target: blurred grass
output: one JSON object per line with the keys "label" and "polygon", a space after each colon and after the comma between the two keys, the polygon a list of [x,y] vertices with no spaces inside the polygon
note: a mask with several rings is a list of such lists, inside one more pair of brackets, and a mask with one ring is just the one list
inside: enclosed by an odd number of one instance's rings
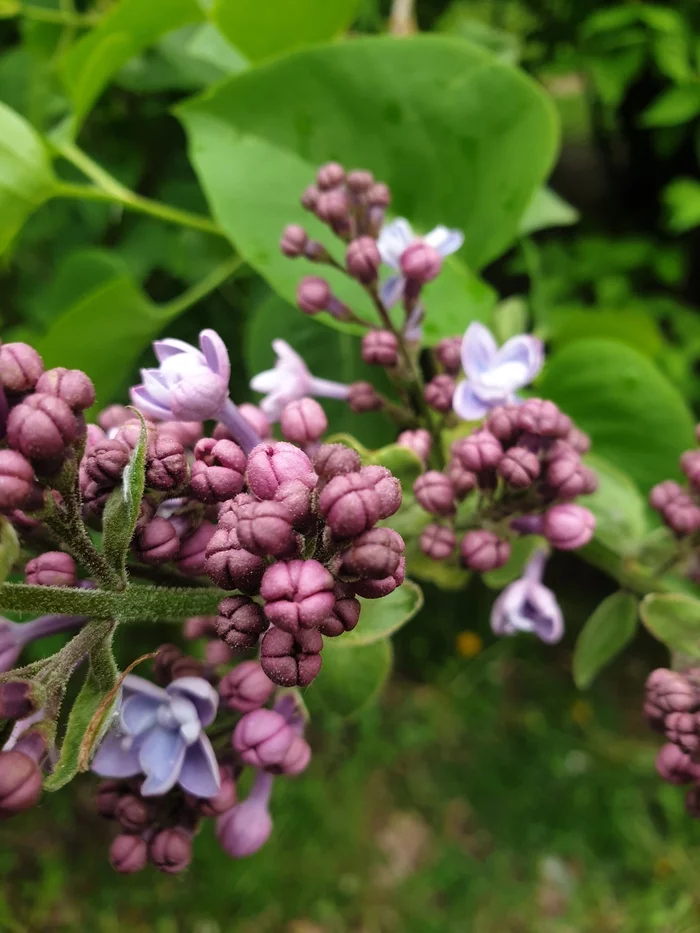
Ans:
{"label": "blurred grass", "polygon": [[0,930],[161,933],[481,933],[691,933],[700,929],[700,903],[695,882],[700,864],[698,826],[684,814],[681,789],[661,786],[652,771],[656,744],[644,730],[637,711],[641,686],[639,666],[621,668],[590,696],[578,694],[569,681],[567,649],[555,653],[528,642],[496,642],[475,658],[450,657],[430,686],[395,682],[381,704],[348,723],[314,712],[314,763],[303,778],[278,781],[274,796],[275,832],[270,844],[254,858],[236,863],[221,855],[210,827],[196,839],[196,859],[186,875],[170,878],[148,870],[137,876],[117,877],[105,862],[112,827],[92,815],[92,780],[77,781],[74,794],[47,795],[38,811],[2,826]]}

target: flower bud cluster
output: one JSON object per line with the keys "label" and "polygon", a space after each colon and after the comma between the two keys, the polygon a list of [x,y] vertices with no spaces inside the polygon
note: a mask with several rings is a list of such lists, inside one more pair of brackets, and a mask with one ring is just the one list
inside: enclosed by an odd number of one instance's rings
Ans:
{"label": "flower bud cluster", "polygon": [[680,467],[686,478],[685,486],[671,480],[665,480],[653,487],[649,495],[649,502],[652,508],[659,513],[663,522],[678,539],[691,539],[700,529],[700,449],[686,450],[680,457]]}

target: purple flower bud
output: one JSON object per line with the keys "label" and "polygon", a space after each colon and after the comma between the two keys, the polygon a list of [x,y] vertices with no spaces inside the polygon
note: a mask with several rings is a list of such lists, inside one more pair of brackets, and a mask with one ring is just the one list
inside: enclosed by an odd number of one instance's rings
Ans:
{"label": "purple flower bud", "polygon": [[135,873],[145,868],[148,860],[148,848],[146,842],[138,836],[123,834],[116,837],[110,846],[109,859],[111,867],[119,873],[128,874]]}
{"label": "purple flower bud", "polygon": [[179,421],[166,421],[157,424],[157,434],[159,438],[168,438],[178,442],[183,448],[192,449],[195,445],[202,435],[203,427],[201,421],[193,421],[189,422]]}
{"label": "purple flower bud", "polygon": [[42,774],[36,760],[29,755],[17,750],[0,752],[0,819],[7,818],[35,805],[40,797],[42,786]]}
{"label": "purple flower bud", "polygon": [[126,406],[117,404],[113,404],[102,410],[98,417],[98,421],[101,428],[106,432],[111,432],[115,431],[125,423],[132,419],[132,414]]}
{"label": "purple flower bud", "polygon": [[151,820],[151,809],[146,800],[134,794],[125,794],[120,796],[113,815],[127,833],[138,833],[147,828]]}
{"label": "purple flower bud", "polygon": [[307,276],[301,280],[297,288],[296,299],[299,309],[305,314],[314,315],[324,311],[328,308],[331,302],[332,294],[330,286],[326,280],[317,276]]}
{"label": "purple flower bud", "polygon": [[691,450],[683,453],[680,459],[680,465],[682,470],[688,478],[692,487],[697,489],[700,485],[700,450]]}
{"label": "purple flower bud", "polygon": [[574,456],[567,455],[551,459],[547,467],[546,479],[556,497],[564,499],[573,499],[585,492],[587,479],[585,469],[580,463],[577,455],[574,451]]}
{"label": "purple flower bud", "polygon": [[406,561],[404,556],[401,556],[398,566],[394,573],[380,579],[366,579],[358,581],[354,584],[357,595],[367,599],[383,598],[391,593],[404,582],[405,578]]}
{"label": "purple flower bud", "polygon": [[450,375],[455,375],[461,370],[461,353],[462,337],[443,338],[434,349],[435,356],[438,361]]}
{"label": "purple flower bud", "polygon": [[163,492],[171,492],[182,485],[187,481],[189,472],[183,446],[177,441],[166,436],[158,436],[148,448],[146,466],[146,483],[147,487]]}
{"label": "purple flower bud", "polygon": [[347,175],[346,180],[347,189],[357,195],[366,193],[375,183],[373,174],[367,170],[358,169],[350,171]]}
{"label": "purple flower bud", "polygon": [[196,616],[186,619],[183,628],[183,636],[189,640],[197,640],[205,637],[209,637],[215,634],[215,627],[216,617],[204,616]]}
{"label": "purple flower bud", "polygon": [[85,468],[89,477],[100,486],[114,486],[120,482],[124,470],[129,461],[129,450],[127,446],[117,439],[105,439],[90,449],[85,459]]}
{"label": "purple flower bud", "polygon": [[264,442],[253,449],[248,459],[247,470],[248,485],[252,493],[260,499],[273,499],[282,484],[291,480],[299,480],[310,489],[315,488],[318,478],[307,455],[297,447],[285,442]]}
{"label": "purple flower bud", "polygon": [[377,365],[385,367],[394,367],[398,361],[398,339],[391,331],[371,330],[364,335],[362,342],[362,357],[365,363],[372,365]]}
{"label": "purple flower bud", "polygon": [[263,671],[272,682],[284,687],[307,686],[311,683],[320,671],[322,662],[320,652],[323,646],[323,640],[319,630],[313,629],[300,629],[296,635],[291,634],[273,626],[264,636],[261,644],[260,661]]}
{"label": "purple flower bud", "polygon": [[345,180],[345,170],[338,162],[328,162],[323,165],[317,170],[316,177],[316,182],[320,190],[329,190],[342,184]]}
{"label": "purple flower bud", "polygon": [[271,556],[289,556],[294,554],[297,549],[292,516],[286,506],[279,502],[266,500],[245,505],[240,510],[236,529],[240,543],[247,550],[262,557]]}
{"label": "purple flower bud", "polygon": [[295,735],[287,753],[280,764],[270,769],[274,774],[284,774],[288,776],[295,776],[303,772],[308,765],[311,759],[311,748],[304,738],[300,735]]}
{"label": "purple flower bud", "polygon": [[432,438],[430,432],[425,429],[418,429],[414,430],[407,430],[400,433],[395,443],[410,450],[423,462],[427,462],[432,446]]}
{"label": "purple flower bud", "polygon": [[362,236],[349,243],[346,253],[346,267],[349,274],[363,284],[370,284],[376,280],[381,262],[381,257],[375,240],[369,236]]}
{"label": "purple flower bud", "polygon": [[11,720],[26,719],[38,710],[32,692],[32,686],[30,682],[21,680],[0,683],[0,720]]}
{"label": "purple flower bud", "polygon": [[680,673],[661,668],[654,671],[647,680],[646,688],[647,692],[644,710],[645,715],[651,726],[659,731],[663,731],[665,718],[670,714],[696,712],[700,706],[700,694],[696,690],[687,677]]}
{"label": "purple flower bud", "polygon": [[482,572],[487,572],[503,566],[507,563],[510,557],[511,547],[508,541],[500,538],[492,532],[484,530],[475,530],[467,533],[461,541],[460,549],[463,561],[470,569]]}
{"label": "purple flower bud", "polygon": [[354,450],[339,443],[321,445],[314,455],[313,468],[322,480],[329,480],[335,476],[359,471],[361,467],[361,460],[359,454]]}
{"label": "purple flower bud", "polygon": [[519,415],[520,407],[516,405],[503,405],[492,409],[488,414],[485,422],[485,426],[502,444],[507,445],[512,442],[520,431],[519,424]]}
{"label": "purple flower bud", "polygon": [[270,423],[264,412],[257,406],[250,403],[243,403],[238,407],[239,413],[260,438],[266,439],[272,436],[272,431]]}
{"label": "purple flower bud", "polygon": [[477,483],[477,478],[475,474],[465,469],[457,459],[451,459],[446,468],[446,473],[451,483],[455,495],[458,500],[464,499],[475,487]]}
{"label": "purple flower bud", "polygon": [[435,524],[429,524],[423,531],[420,536],[420,546],[422,553],[434,560],[444,560],[450,557],[454,550],[456,542],[456,536],[454,532],[451,528],[446,527]]}
{"label": "purple flower bud", "polygon": [[572,427],[565,439],[580,455],[585,454],[590,450],[591,444],[590,437],[578,428]]}
{"label": "purple flower bud", "polygon": [[413,242],[403,251],[400,261],[401,270],[406,278],[424,284],[436,278],[441,269],[443,258],[438,250],[423,240],[418,239]]}
{"label": "purple flower bud", "polygon": [[99,785],[96,797],[96,808],[99,815],[106,819],[115,819],[116,809],[118,802],[124,794],[126,785],[121,780],[105,780]]}
{"label": "purple flower bud", "polygon": [[13,408],[9,415],[7,425],[7,435],[10,446],[19,451],[31,461],[54,461],[63,459],[66,446],[74,442],[77,436],[77,428],[74,414],[64,401],[53,396],[37,393],[27,397],[22,403]]}
{"label": "purple flower bud", "polygon": [[233,858],[244,858],[257,852],[267,841],[272,831],[272,821],[268,809],[269,799],[273,781],[273,776],[259,770],[248,798],[225,813],[217,819],[217,838],[224,851]]}
{"label": "purple flower bud", "polygon": [[324,434],[328,427],[328,422],[324,411],[320,404],[314,399],[307,397],[287,403],[282,411],[280,418],[280,425],[283,436],[289,441],[303,446],[315,443]]}
{"label": "purple flower bud", "polygon": [[153,664],[154,678],[159,685],[165,686],[182,677],[205,677],[205,672],[202,663],[190,655],[184,654],[180,648],[171,644],[165,644],[158,648]]}
{"label": "purple flower bud", "polygon": [[206,817],[217,817],[227,812],[237,804],[237,789],[236,784],[233,778],[222,774],[220,791],[213,797],[208,799],[204,798],[199,800],[199,812]]}
{"label": "purple flower bud", "polygon": [[388,468],[378,465],[372,465],[361,468],[360,473],[363,478],[370,480],[379,497],[381,506],[379,519],[387,519],[399,510],[402,500],[402,489],[399,481]]}
{"label": "purple flower bud", "polygon": [[582,547],[590,541],[595,529],[595,517],[587,508],[571,503],[552,506],[545,514],[543,528],[544,535],[553,547],[563,550],[570,550]]}
{"label": "purple flower bud", "polygon": [[235,528],[223,528],[217,530],[208,543],[206,551],[206,572],[217,585],[224,589],[230,590],[239,589],[246,593],[254,593],[258,591],[261,579],[266,565],[264,560],[241,547]]}
{"label": "purple flower bud", "polygon": [[264,612],[269,621],[277,627],[294,634],[302,627],[309,628],[320,625],[332,610],[335,604],[335,598],[333,594],[334,580],[330,573],[321,563],[313,560],[305,560],[280,561],[268,567],[264,573],[260,589],[260,593],[265,602]]}
{"label": "purple flower bud", "polygon": [[219,693],[225,705],[230,709],[245,713],[250,712],[263,706],[270,698],[274,692],[275,686],[266,675],[257,661],[244,661],[225,674],[219,684]]}
{"label": "purple flower bud", "polygon": [[442,374],[434,377],[425,387],[424,393],[426,402],[429,406],[437,411],[445,413],[451,410],[453,397],[455,389],[455,382],[452,376],[446,374]]}
{"label": "purple flower bud", "polygon": [[320,192],[318,188],[315,184],[312,184],[307,187],[303,193],[300,202],[303,208],[311,212],[315,211],[316,206]]}
{"label": "purple flower bud", "polygon": [[61,399],[75,412],[81,412],[91,407],[95,402],[95,390],[92,381],[83,371],[75,369],[71,370],[61,367],[57,367],[43,373],[36,382],[36,392],[52,395]]}
{"label": "purple flower bud", "polygon": [[335,538],[351,538],[373,527],[380,518],[382,511],[382,502],[371,478],[361,471],[336,476],[330,480],[322,491],[319,498],[319,510]]}
{"label": "purple flower bud", "polygon": [[540,464],[536,455],[525,448],[515,446],[505,452],[498,465],[498,472],[509,485],[517,489],[523,489],[529,487],[536,480],[540,473]]}
{"label": "purple flower bud", "polygon": [[662,779],[672,784],[681,785],[696,782],[700,777],[700,765],[694,763],[689,756],[676,745],[670,743],[665,745],[660,749],[656,759],[656,770]]}
{"label": "purple flower bud", "polygon": [[694,756],[700,746],[700,735],[696,714],[685,712],[674,712],[667,715],[664,723],[666,736],[669,741],[677,745],[689,755]]}
{"label": "purple flower bud", "polygon": [[662,512],[675,500],[686,495],[681,486],[677,483],[669,479],[658,484],[651,489],[649,496],[649,504],[657,511]]}
{"label": "purple flower bud", "polygon": [[[142,424],[138,418],[131,418],[123,423],[119,428],[115,435],[114,439],[124,444],[131,451],[135,450],[140,441]],[[155,424],[151,421],[145,420],[147,444],[151,444],[156,441],[158,432]]]}
{"label": "purple flower bud", "polygon": [[260,635],[268,628],[268,623],[260,606],[247,596],[235,596],[224,599],[219,605],[216,623],[216,633],[226,644],[230,648],[235,651],[245,650],[256,646]]}
{"label": "purple flower bud", "polygon": [[70,555],[59,551],[46,552],[27,562],[25,569],[25,582],[30,585],[68,587],[75,587],[77,580],[77,571],[75,562]]}
{"label": "purple flower bud", "polygon": [[37,351],[25,343],[15,342],[0,345],[0,383],[5,391],[12,394],[17,394],[31,391],[44,371],[43,361]]}
{"label": "purple flower bud", "polygon": [[[237,527],[240,511],[243,506],[258,501],[255,497],[247,493],[240,493],[233,498],[225,501],[219,505],[218,514],[218,523],[219,529],[223,528],[230,529]],[[236,546],[241,546],[239,542]]]}
{"label": "purple flower bud", "polygon": [[291,480],[281,485],[278,490],[273,501],[283,506],[291,516],[293,527],[298,530],[303,532],[307,531],[313,519],[312,508],[312,491],[305,484],[298,480]]}
{"label": "purple flower bud", "polygon": [[192,845],[190,837],[180,829],[174,828],[168,828],[160,831],[151,841],[148,847],[148,855],[151,862],[160,871],[170,874],[176,874],[182,872],[190,864],[192,856]]}
{"label": "purple flower bud", "polygon": [[417,478],[414,484],[413,490],[416,500],[423,509],[432,514],[444,516],[455,514],[455,503],[454,492],[449,478],[444,474],[434,470],[430,470]]}
{"label": "purple flower bud", "polygon": [[389,528],[380,527],[372,529],[355,538],[348,550],[343,552],[340,572],[343,576],[378,579],[392,575],[398,567],[405,550],[404,541],[398,533]]}
{"label": "purple flower bud", "polygon": [[380,182],[372,185],[367,194],[367,203],[372,207],[387,208],[391,202],[391,193],[389,187],[385,184]]}
{"label": "purple flower bud", "polygon": [[319,627],[320,634],[327,637],[336,637],[355,628],[360,617],[361,605],[355,597],[355,590],[353,586],[339,581],[334,588],[335,604],[334,608]]}
{"label": "purple flower bud", "polygon": [[289,258],[296,258],[303,255],[308,241],[308,235],[304,228],[298,225],[288,225],[284,230],[280,245],[281,252]]}
{"label": "purple flower bud", "polygon": [[350,204],[347,192],[339,188],[332,188],[329,190],[321,191],[316,207],[316,213],[319,218],[325,222],[334,226],[345,226],[349,220]]}
{"label": "purple flower bud", "polygon": [[520,429],[541,437],[565,437],[570,433],[571,423],[567,420],[562,421],[560,410],[553,402],[537,398],[527,400],[519,409],[518,416],[518,422]]}
{"label": "purple flower bud", "polygon": [[356,413],[366,413],[380,410],[384,404],[383,399],[369,382],[359,381],[351,384],[348,388],[349,389],[347,398],[348,404],[352,411]]}
{"label": "purple flower bud", "polygon": [[216,532],[216,526],[208,521],[203,521],[196,530],[181,540],[176,566],[180,572],[192,576],[200,575],[206,573],[206,559],[207,547]]}
{"label": "purple flower bud", "polygon": [[21,507],[29,501],[33,490],[34,482],[34,471],[27,459],[19,453],[13,450],[5,449],[0,451],[0,509],[4,511]]}
{"label": "purple flower bud", "polygon": [[687,494],[683,493],[665,507],[662,512],[664,521],[678,537],[692,534],[700,528],[700,509]]}
{"label": "purple flower bud", "polygon": [[497,438],[487,430],[482,430],[458,441],[453,445],[452,452],[464,469],[474,473],[478,473],[497,467],[503,455],[503,449]]}
{"label": "purple flower bud", "polygon": [[205,645],[204,652],[204,656],[207,664],[214,668],[224,665],[230,664],[233,658],[233,653],[222,641],[216,640],[208,640]]}
{"label": "purple flower bud", "polygon": [[243,486],[244,478],[242,474],[228,468],[220,466],[211,466],[203,461],[195,461],[191,469],[189,490],[198,500],[206,504],[212,504],[230,499],[240,492]]}
{"label": "purple flower bud", "polygon": [[175,559],[180,549],[180,540],[173,524],[169,520],[159,517],[155,517],[147,522],[136,536],[134,546],[139,559],[148,564],[155,564],[167,562]]}
{"label": "purple flower bud", "polygon": [[232,738],[233,747],[245,763],[258,768],[271,769],[282,762],[295,737],[295,731],[280,713],[267,709],[256,709],[244,715],[236,725]]}

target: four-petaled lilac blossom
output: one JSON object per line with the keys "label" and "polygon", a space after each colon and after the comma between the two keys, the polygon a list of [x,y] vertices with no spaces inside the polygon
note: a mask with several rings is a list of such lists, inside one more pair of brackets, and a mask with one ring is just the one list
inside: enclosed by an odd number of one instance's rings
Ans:
{"label": "four-petaled lilac blossom", "polygon": [[494,407],[514,402],[516,392],[532,382],[540,371],[544,361],[543,347],[540,340],[530,335],[521,335],[511,338],[499,349],[490,330],[479,322],[473,322],[467,329],[463,339],[461,352],[462,366],[467,378],[457,385],[453,399],[453,409],[463,419],[469,421],[481,419]]}
{"label": "four-petaled lilac blossom", "polygon": [[278,421],[285,406],[291,402],[309,396],[325,397],[344,400],[348,397],[349,387],[343,384],[313,376],[300,355],[285,340],[277,339],[271,343],[277,357],[274,368],[257,374],[250,382],[250,387],[255,391],[265,395],[260,404],[261,409],[270,421]]}
{"label": "four-petaled lilac blossom", "polygon": [[118,721],[104,737],[92,761],[92,771],[106,778],[129,778],[144,773],[146,777],[140,792],[143,797],[165,795],[176,783],[193,796],[208,798],[215,796],[220,789],[220,772],[211,744],[203,729],[214,721],[218,705],[218,694],[204,678],[192,676],[178,678],[164,689],[137,676],[128,675],[124,681]]}
{"label": "four-petaled lilac blossom", "polygon": [[547,559],[545,550],[537,550],[530,560],[521,578],[505,588],[494,603],[491,616],[491,625],[495,635],[513,635],[519,632],[530,632],[546,643],[557,643],[564,634],[564,621],[562,612],[553,592],[542,584],[541,581]]}
{"label": "four-petaled lilac blossom", "polygon": [[390,276],[381,286],[380,295],[386,307],[391,307],[399,301],[403,294],[406,279],[402,265],[402,259],[409,248],[415,248],[415,244],[422,244],[435,251],[435,264],[439,271],[439,264],[442,259],[460,249],[464,241],[464,237],[461,231],[447,228],[441,225],[436,227],[423,237],[419,237],[412,229],[406,218],[398,218],[382,228],[377,243],[382,260],[387,265],[398,270],[398,274]]}

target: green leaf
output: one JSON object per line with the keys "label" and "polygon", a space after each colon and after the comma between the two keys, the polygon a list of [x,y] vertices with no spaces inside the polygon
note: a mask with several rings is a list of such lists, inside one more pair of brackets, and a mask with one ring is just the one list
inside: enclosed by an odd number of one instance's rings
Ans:
{"label": "green leaf", "polygon": [[100,717],[101,723],[95,723],[95,718],[104,702],[117,683],[118,671],[111,650],[111,622],[102,623],[105,627],[105,641],[91,652],[91,660],[85,680],[70,712],[60,752],[59,759],[53,771],[44,782],[45,789],[49,791],[57,791],[73,779],[80,769],[80,758],[85,756],[84,742],[87,734],[91,736],[93,749],[101,738],[110,719],[113,704],[108,704]]}
{"label": "green leaf", "polygon": [[522,576],[525,566],[538,548],[547,548],[546,542],[538,536],[528,535],[514,539],[512,544],[511,555],[507,563],[502,567],[481,575],[487,586],[493,589],[500,590]]}
{"label": "green leaf", "polygon": [[694,658],[700,658],[700,600],[688,595],[678,594],[661,594],[651,593],[644,598],[640,607],[640,616],[645,627],[671,650],[680,652]]}
{"label": "green leaf", "polygon": [[[556,119],[551,103],[527,77],[468,42],[434,35],[412,38],[360,38],[347,43],[309,49],[240,74],[177,110],[188,134],[191,158],[217,220],[248,262],[290,303],[294,303],[297,284],[304,274],[319,274],[319,268],[304,260],[288,261],[276,247],[285,224],[302,223],[314,238],[324,240],[342,261],[342,247],[330,245],[327,228],[300,207],[299,195],[313,179],[316,165],[330,159],[368,168],[392,186],[392,210],[407,217],[420,232],[442,223],[465,232],[465,247],[445,264],[442,273],[425,290],[427,340],[462,332],[471,319],[485,319],[493,304],[493,293],[472,273],[502,252],[514,240],[522,214],[550,168],[556,146]],[[333,269],[327,275],[337,295],[367,318],[375,314],[361,287]]]}
{"label": "green leaf", "polygon": [[408,580],[388,596],[381,599],[360,599],[362,607],[359,621],[356,629],[341,636],[343,648],[355,645],[367,645],[387,638],[392,635],[413,618],[423,606],[423,595],[419,586],[412,581]]}
{"label": "green leaf", "polygon": [[574,680],[579,689],[585,689],[591,684],[601,669],[611,662],[634,637],[637,625],[638,599],[632,594],[620,590],[606,598],[595,610],[586,622],[577,639],[572,663]]}
{"label": "green leaf", "polygon": [[377,450],[369,452],[366,460],[367,464],[383,466],[391,471],[400,482],[404,490],[412,488],[414,482],[423,471],[423,463],[413,451],[397,444],[391,444]]}
{"label": "green leaf", "polygon": [[677,178],[667,186],[663,193],[663,198],[667,216],[667,226],[672,233],[681,234],[700,225],[700,182],[690,178]]}
{"label": "green leaf", "polygon": [[645,493],[662,478],[679,476],[678,460],[681,453],[694,445],[694,419],[680,394],[648,359],[623,343],[596,339],[585,339],[567,345],[553,355],[547,363],[538,390],[544,397],[552,399],[592,438],[592,450],[629,475]]}
{"label": "green leaf", "polygon": [[6,517],[0,515],[0,584],[4,583],[20,555],[20,543],[15,528]]}
{"label": "green leaf", "polygon": [[422,581],[432,583],[443,590],[452,591],[457,591],[465,589],[470,579],[471,573],[459,565],[455,556],[448,561],[442,560],[433,560],[422,553],[419,544],[419,539],[408,540],[406,551],[407,567],[412,577],[415,577]]}
{"label": "green leaf", "polygon": [[527,332],[528,310],[527,302],[522,298],[514,295],[498,304],[492,314],[492,329],[500,345],[514,336]]}
{"label": "green leaf", "polygon": [[598,478],[599,485],[595,493],[580,501],[593,512],[596,518],[595,540],[620,556],[636,552],[647,530],[646,503],[638,488],[628,475],[597,454],[589,454],[585,459],[586,464],[594,470]]}
{"label": "green leaf", "polygon": [[520,220],[519,231],[520,236],[527,236],[544,229],[548,229],[554,227],[569,226],[578,222],[580,216],[577,210],[551,189],[543,186],[536,191]]}
{"label": "green leaf", "polygon": [[145,488],[146,455],[147,451],[147,434],[145,422],[141,414],[134,408],[141,422],[141,428],[139,440],[124,471],[121,485],[110,495],[104,511],[102,544],[105,557],[112,568],[121,574],[126,580],[125,570],[127,557],[139,515],[141,503]]}
{"label": "green leaf", "polygon": [[344,644],[347,634],[324,641],[323,660],[321,671],[310,688],[327,708],[342,716],[351,716],[365,706],[379,693],[391,671],[393,652],[391,642],[385,639],[369,644]]}
{"label": "green leaf", "polygon": [[263,0],[215,0],[211,15],[213,20],[226,38],[252,61],[256,62],[307,45],[316,44],[332,38],[345,31],[352,23],[360,0],[301,0]]}
{"label": "green leaf", "polygon": [[233,74],[245,69],[249,63],[239,50],[229,43],[212,22],[207,22],[198,27],[190,38],[187,48],[189,55],[216,67],[222,74]]}
{"label": "green leaf", "polygon": [[641,120],[642,125],[649,127],[671,127],[691,121],[700,113],[700,84],[694,83],[677,86],[674,86],[664,92],[652,102],[642,115]]}
{"label": "green leaf", "polygon": [[581,339],[593,337],[618,340],[627,344],[645,355],[654,359],[668,349],[668,345],[665,341],[660,329],[646,309],[638,308],[616,308],[610,311],[594,309],[587,307],[560,307],[552,310],[548,320],[550,341],[558,349],[564,345]]}
{"label": "green leaf", "polygon": [[113,74],[162,35],[190,23],[202,21],[203,13],[195,0],[122,0],[113,6],[96,27],[76,42],[65,56],[62,63],[62,77],[73,106],[72,131],[76,133]]}
{"label": "green leaf", "polygon": [[32,213],[55,193],[57,185],[48,152],[42,140],[30,124],[14,111],[0,102],[0,254],[6,249]]}

